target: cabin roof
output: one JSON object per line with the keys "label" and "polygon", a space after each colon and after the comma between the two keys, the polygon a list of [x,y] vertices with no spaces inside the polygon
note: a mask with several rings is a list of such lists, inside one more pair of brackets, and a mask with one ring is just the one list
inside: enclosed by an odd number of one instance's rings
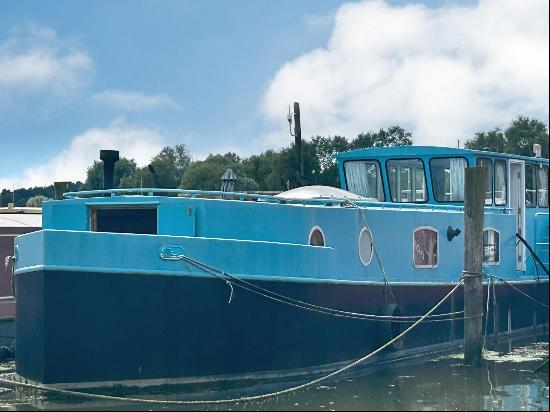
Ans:
{"label": "cabin roof", "polygon": [[376,147],[364,149],[358,149],[337,154],[335,158],[344,160],[351,159],[357,159],[378,157],[421,156],[440,156],[444,157],[453,156],[482,155],[494,157],[520,159],[522,160],[539,162],[548,164],[548,159],[502,153],[484,151],[467,149],[432,146],[394,146],[392,147]]}

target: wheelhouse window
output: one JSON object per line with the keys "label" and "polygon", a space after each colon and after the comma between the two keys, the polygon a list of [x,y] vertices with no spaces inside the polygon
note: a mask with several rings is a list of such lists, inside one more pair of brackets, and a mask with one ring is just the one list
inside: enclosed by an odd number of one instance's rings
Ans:
{"label": "wheelhouse window", "polygon": [[396,159],[387,161],[388,180],[389,180],[391,196],[393,202],[411,202],[415,203],[427,201],[427,196],[424,166],[422,160],[418,159]]}
{"label": "wheelhouse window", "polygon": [[506,161],[499,159],[495,161],[495,168],[494,172],[495,186],[495,190],[494,194],[495,200],[495,205],[505,205],[507,200],[506,191],[506,184],[507,180],[506,177]]}
{"label": "wheelhouse window", "polygon": [[537,182],[536,165],[528,163],[525,166],[525,199],[526,207],[536,207],[537,203]]}
{"label": "wheelhouse window", "polygon": [[430,169],[435,199],[439,202],[460,202],[464,201],[464,169],[468,166],[467,159],[460,157],[455,157],[451,158],[434,158],[430,160]]}
{"label": "wheelhouse window", "polygon": [[483,256],[482,261],[484,265],[497,265],[500,260],[500,236],[498,231],[494,229],[484,229],[483,234]]}
{"label": "wheelhouse window", "polygon": [[487,168],[487,174],[485,188],[485,205],[492,205],[493,201],[493,167],[492,160],[488,158],[477,158],[476,162],[476,166],[483,167]]}
{"label": "wheelhouse window", "polygon": [[438,264],[438,231],[431,227],[422,227],[415,229],[413,235],[413,262],[415,268],[435,268]]}
{"label": "wheelhouse window", "polygon": [[97,207],[91,209],[91,214],[90,227],[91,231],[100,232],[125,233],[144,234],[157,234],[157,209],[149,207]]}
{"label": "wheelhouse window", "polygon": [[543,165],[537,168],[537,182],[538,206],[542,208],[548,208],[548,165]]}
{"label": "wheelhouse window", "polygon": [[345,177],[348,190],[356,194],[373,200],[384,201],[384,193],[379,162],[372,160],[361,160],[359,161],[346,161],[344,164]]}

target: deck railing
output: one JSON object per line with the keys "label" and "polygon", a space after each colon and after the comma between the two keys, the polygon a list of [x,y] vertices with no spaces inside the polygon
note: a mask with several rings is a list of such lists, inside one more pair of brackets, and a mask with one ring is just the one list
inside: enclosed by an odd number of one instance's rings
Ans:
{"label": "deck railing", "polygon": [[[289,199],[270,194],[200,190],[178,189],[150,188],[117,188],[119,189],[98,190],[94,190],[74,192],[67,192],[63,194],[66,198],[70,199],[94,197],[103,197],[107,196],[111,197],[131,195],[132,196],[173,196],[191,198],[206,198],[224,200],[252,201],[285,204],[352,207],[357,206],[364,207],[397,209],[409,209],[463,211],[463,205],[443,205],[404,203],[381,202],[366,200],[349,199],[340,197],[323,197],[302,199],[296,198]],[[501,206],[497,211],[507,213]],[[497,209],[494,207],[486,207],[486,209]]]}

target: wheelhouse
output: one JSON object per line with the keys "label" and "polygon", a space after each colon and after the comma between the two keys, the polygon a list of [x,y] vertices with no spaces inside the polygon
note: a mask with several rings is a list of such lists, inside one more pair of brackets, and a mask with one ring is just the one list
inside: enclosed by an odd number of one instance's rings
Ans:
{"label": "wheelhouse", "polygon": [[489,168],[486,185],[486,206],[515,209],[523,205],[527,208],[548,209],[548,159],[462,149],[414,146],[361,149],[336,155],[339,166],[341,185],[343,189],[377,202],[402,203],[419,203],[447,205],[461,205],[464,200],[464,168],[474,166]]}
{"label": "wheelhouse", "polygon": [[[548,159],[454,148],[406,146],[364,149],[337,154],[342,188],[375,201],[385,203],[389,207],[424,207],[454,210],[462,208],[464,200],[464,168],[474,166],[488,168],[485,190],[485,206],[494,213],[509,214],[514,221],[514,237],[523,238],[534,247],[536,253],[548,257]],[[498,265],[500,260],[500,233],[492,228],[486,228],[484,234],[484,265]],[[525,271],[532,262],[523,244],[518,243],[516,250],[516,270]],[[435,267],[432,263],[427,265],[415,262],[415,267]]]}

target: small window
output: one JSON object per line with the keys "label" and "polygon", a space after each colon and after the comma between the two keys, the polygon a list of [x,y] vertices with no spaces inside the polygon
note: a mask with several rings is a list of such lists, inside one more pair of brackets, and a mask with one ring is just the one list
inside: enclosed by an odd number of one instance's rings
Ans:
{"label": "small window", "polygon": [[157,209],[145,207],[105,207],[101,208],[93,208],[91,211],[91,230],[97,232],[127,233],[142,234],[157,234]]}
{"label": "small window", "polygon": [[435,268],[438,264],[438,232],[436,229],[429,227],[416,228],[413,234],[413,260],[415,268]]}
{"label": "small window", "polygon": [[324,235],[321,229],[322,228],[315,226],[311,231],[309,237],[309,245],[314,246],[325,246],[325,240]]}
{"label": "small window", "polygon": [[538,206],[542,208],[548,208],[548,166],[542,164],[542,167],[539,166],[537,169],[537,182]]}
{"label": "small window", "polygon": [[495,200],[495,205],[506,205],[507,198],[506,193],[506,160],[495,160],[495,169],[494,173],[495,187],[495,194],[494,192]]}
{"label": "small window", "polygon": [[526,177],[525,186],[525,199],[526,207],[536,207],[537,203],[537,193],[536,182],[537,178],[536,173],[536,165],[527,163],[525,166],[525,173]]}
{"label": "small window", "polygon": [[464,201],[464,170],[468,165],[466,158],[455,157],[457,158],[434,158],[430,160],[430,169],[435,199],[439,202],[449,202]]}
{"label": "small window", "polygon": [[384,193],[380,169],[379,162],[372,160],[365,161],[361,160],[362,161],[347,161],[344,163],[345,177],[348,190],[356,194],[373,200],[384,201]]}
{"label": "small window", "polygon": [[487,167],[487,175],[485,189],[485,205],[492,205],[493,201],[493,169],[492,160],[488,158],[477,158],[476,166],[481,167]]}
{"label": "small window", "polygon": [[500,252],[499,233],[497,230],[489,228],[483,231],[483,265],[495,265],[499,264],[500,258]]}
{"label": "small window", "polygon": [[419,159],[404,159],[400,160],[387,160],[388,179],[390,186],[391,197],[393,202],[410,202],[415,203],[427,201],[427,194],[423,161]]}
{"label": "small window", "polygon": [[371,263],[373,248],[372,236],[369,229],[367,227],[363,227],[360,233],[358,241],[358,251],[360,260],[363,266],[367,266]]}

